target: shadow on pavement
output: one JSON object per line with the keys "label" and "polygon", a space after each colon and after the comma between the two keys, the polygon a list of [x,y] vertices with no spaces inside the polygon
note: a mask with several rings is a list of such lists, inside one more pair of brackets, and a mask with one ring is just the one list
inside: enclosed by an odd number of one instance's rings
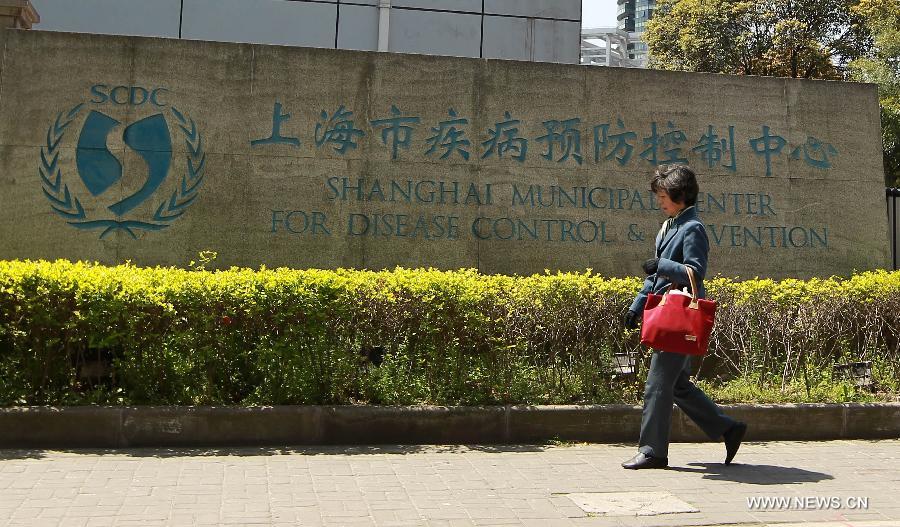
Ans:
{"label": "shadow on pavement", "polygon": [[33,459],[43,459],[45,456],[46,450],[24,449],[7,449],[9,450],[0,449],[0,461],[10,460]]}
{"label": "shadow on pavement", "polygon": [[722,463],[689,463],[687,467],[668,467],[669,471],[688,472],[702,474],[704,479],[727,481],[759,485],[774,485],[799,484],[834,479],[833,475],[792,467],[786,467],[770,465],[738,464],[726,465]]}
{"label": "shadow on pavement", "polygon": [[491,453],[541,452],[554,447],[549,444],[539,445],[404,445],[324,446],[260,447],[193,447],[159,448],[83,449],[60,448],[34,449],[28,450],[0,449],[0,460],[39,459],[45,458],[48,454],[59,453],[82,455],[111,455],[116,456],[165,458],[184,457],[225,457],[234,456],[241,457],[287,455],[370,455],[387,454],[450,453],[482,452]]}

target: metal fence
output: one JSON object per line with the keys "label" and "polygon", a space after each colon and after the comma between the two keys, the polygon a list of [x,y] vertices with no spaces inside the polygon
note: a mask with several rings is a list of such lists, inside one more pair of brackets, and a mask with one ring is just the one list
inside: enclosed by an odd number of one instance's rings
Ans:
{"label": "metal fence", "polygon": [[888,221],[890,228],[891,267],[894,271],[898,269],[898,246],[900,246],[900,218],[898,218],[898,206],[900,206],[900,188],[886,188],[886,204]]}

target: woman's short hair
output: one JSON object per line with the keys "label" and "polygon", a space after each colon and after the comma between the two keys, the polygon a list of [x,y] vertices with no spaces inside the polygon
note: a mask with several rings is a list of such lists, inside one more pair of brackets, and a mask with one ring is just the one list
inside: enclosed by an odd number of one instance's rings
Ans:
{"label": "woman's short hair", "polygon": [[659,165],[650,183],[650,189],[654,194],[661,190],[665,190],[672,201],[684,203],[687,206],[695,205],[699,191],[699,186],[697,181],[695,172],[687,165],[670,164],[666,165]]}

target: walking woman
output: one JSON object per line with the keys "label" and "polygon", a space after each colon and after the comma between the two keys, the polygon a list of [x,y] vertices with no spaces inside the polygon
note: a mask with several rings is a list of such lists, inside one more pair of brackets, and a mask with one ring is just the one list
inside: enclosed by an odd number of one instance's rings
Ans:
{"label": "walking woman", "polygon": [[[660,294],[671,285],[676,288],[690,287],[687,267],[691,268],[696,278],[698,298],[706,297],[703,281],[707,268],[709,241],[703,224],[698,218],[695,206],[699,189],[695,173],[686,165],[660,165],[649,185],[661,209],[668,217],[657,235],[655,245],[655,257],[643,262],[642,267],[647,276],[642,287],[625,316],[625,327],[632,329],[637,328],[649,292]],[[703,431],[712,440],[724,439],[726,450],[725,464],[730,464],[737,452],[747,428],[746,424],[736,421],[727,415],[696,386],[690,380],[691,356],[654,349],[645,387],[638,454],[621,465],[628,469],[665,468],[668,464],[668,447],[673,402],[679,406]]]}

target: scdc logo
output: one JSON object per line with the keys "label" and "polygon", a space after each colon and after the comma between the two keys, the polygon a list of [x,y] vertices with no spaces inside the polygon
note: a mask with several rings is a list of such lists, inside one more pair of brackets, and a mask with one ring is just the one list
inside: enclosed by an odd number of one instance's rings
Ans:
{"label": "scdc logo", "polygon": [[[205,157],[201,137],[192,118],[168,103],[168,89],[133,86],[110,86],[99,84],[91,87],[91,99],[59,114],[47,132],[45,145],[41,149],[40,173],[43,192],[55,212],[77,229],[101,230],[100,239],[120,229],[136,239],[136,232],[163,230],[183,214],[196,199],[202,182]],[[64,173],[60,153],[61,141],[80,123],[74,162],[79,179],[68,179]],[[172,148],[184,141],[185,149]],[[180,173],[180,177],[169,177],[172,172]]]}

